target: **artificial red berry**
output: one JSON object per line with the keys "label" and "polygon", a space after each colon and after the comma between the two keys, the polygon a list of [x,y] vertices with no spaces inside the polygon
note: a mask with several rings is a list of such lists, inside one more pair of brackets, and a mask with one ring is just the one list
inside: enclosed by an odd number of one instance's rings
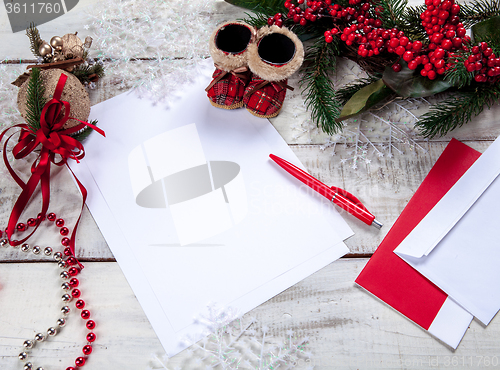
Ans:
{"label": "artificial red berry", "polygon": [[405,47],[400,45],[401,46],[399,46],[395,49],[395,53],[400,56],[404,54],[406,50]]}
{"label": "artificial red berry", "polygon": [[392,67],[393,71],[396,72],[400,72],[402,68],[402,67],[399,63],[395,63]]}
{"label": "artificial red berry", "polygon": [[392,38],[391,40],[390,38],[389,45],[393,48],[394,48],[398,47],[400,43],[399,41],[400,40],[396,38]]}
{"label": "artificial red berry", "polygon": [[403,60],[407,61],[405,62],[410,62],[413,58],[413,52],[409,51],[406,51],[403,55]]}
{"label": "artificial red berry", "polygon": [[408,63],[408,68],[411,70],[415,70],[417,68],[418,64],[415,60],[413,60]]}
{"label": "artificial red berry", "polygon": [[441,59],[437,60],[434,64],[435,67],[439,69],[439,68],[443,68],[445,64],[445,63],[444,59]]}
{"label": "artificial red berry", "polygon": [[442,59],[445,55],[445,51],[443,49],[439,48],[434,51],[434,57],[437,59]]}
{"label": "artificial red berry", "polygon": [[450,50],[451,49],[453,45],[452,41],[448,40],[450,39],[445,39],[441,42],[441,46],[446,50]]}

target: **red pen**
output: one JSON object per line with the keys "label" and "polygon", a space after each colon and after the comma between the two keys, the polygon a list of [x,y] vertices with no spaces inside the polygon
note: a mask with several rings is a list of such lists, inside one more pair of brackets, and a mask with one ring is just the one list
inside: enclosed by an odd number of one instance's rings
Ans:
{"label": "red pen", "polygon": [[285,160],[270,153],[269,157],[281,167],[293,176],[332,202],[353,215],[368,225],[372,225],[379,229],[383,226],[380,222],[376,220],[374,215],[370,213],[356,197],[344,190],[334,186],[329,187],[304,171]]}

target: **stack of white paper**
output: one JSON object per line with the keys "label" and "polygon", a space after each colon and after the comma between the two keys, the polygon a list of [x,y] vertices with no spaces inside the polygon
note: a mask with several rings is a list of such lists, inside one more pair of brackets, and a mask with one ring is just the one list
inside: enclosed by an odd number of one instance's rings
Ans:
{"label": "stack of white paper", "polygon": [[229,111],[212,107],[204,90],[211,78],[213,67],[200,72],[201,76],[196,83],[182,88],[182,95],[169,109],[129,92],[92,107],[91,116],[106,133],[106,138],[94,134],[85,142],[86,156],[81,164],[72,166],[76,174],[89,191],[87,205],[141,304],[167,353],[173,355],[187,346],[183,338],[199,339],[204,328],[195,324],[195,318],[205,313],[210,303],[234,308],[245,313],[345,254],[348,250],[343,241],[353,233],[332,205],[281,170],[268,157],[272,152],[302,167],[294,154],[268,121],[254,117],[244,109]]}

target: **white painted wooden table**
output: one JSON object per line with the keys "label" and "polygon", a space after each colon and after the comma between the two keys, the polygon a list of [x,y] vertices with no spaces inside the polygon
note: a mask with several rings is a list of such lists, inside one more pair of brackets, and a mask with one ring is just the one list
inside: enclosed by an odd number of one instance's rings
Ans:
{"label": "white painted wooden table", "polygon": [[[253,310],[247,316],[254,316],[260,325],[268,325],[270,335],[277,338],[284,337],[290,328],[299,336],[308,336],[310,340],[311,362],[298,364],[301,369],[313,364],[316,369],[360,369],[383,368],[407,369],[500,367],[500,321],[497,316],[486,329],[474,320],[458,349],[453,351],[402,316],[355,285],[354,280],[391,227],[450,139],[454,137],[483,152],[500,133],[500,126],[495,118],[500,112],[498,105],[484,112],[464,127],[442,139],[418,142],[425,150],[409,151],[405,154],[394,153],[393,158],[377,157],[355,169],[340,160],[349,157],[352,146],[348,144],[337,145],[335,157],[321,146],[327,141],[327,135],[306,133],[300,136],[291,128],[293,123],[303,118],[302,99],[296,89],[286,101],[283,112],[271,121],[312,175],[329,184],[340,186],[357,195],[384,225],[381,231],[367,226],[349,216],[345,218],[356,234],[346,242],[351,251],[349,255],[323,269]],[[164,352],[144,313],[89,212],[85,208],[77,239],[78,257],[86,265],[81,277],[81,289],[98,325],[96,329],[98,339],[85,369],[131,369],[162,368],[152,360],[151,353],[161,357]],[[58,317],[61,291],[59,287],[58,268],[39,257],[8,248],[0,250],[0,369],[22,369],[21,363],[17,358],[24,340],[52,325]],[[49,369],[66,369],[80,353],[85,331],[73,319],[60,335],[35,352],[37,362]],[[76,220],[80,199],[76,188],[67,172],[55,168],[52,175],[53,191],[51,210],[61,215],[71,224]],[[0,34],[2,59],[8,58],[6,72],[32,60],[27,37],[22,33],[12,34],[5,12],[0,9]],[[43,35],[54,35],[77,31],[85,36],[85,6],[99,6],[98,0],[80,0],[80,4],[68,14],[39,28]],[[4,227],[19,191],[17,186],[3,170],[0,180],[0,227]],[[218,20],[235,18],[244,15],[240,10],[217,0],[217,9],[212,16]],[[110,83],[91,97],[94,104],[119,93]],[[168,368],[193,368],[185,363],[190,353],[185,351],[169,361]],[[35,237],[38,244],[48,245],[57,241],[54,233],[47,232]],[[34,201],[26,215],[37,214],[39,205]],[[29,162],[20,162],[21,170],[28,174]],[[289,82],[297,86],[297,76]]]}

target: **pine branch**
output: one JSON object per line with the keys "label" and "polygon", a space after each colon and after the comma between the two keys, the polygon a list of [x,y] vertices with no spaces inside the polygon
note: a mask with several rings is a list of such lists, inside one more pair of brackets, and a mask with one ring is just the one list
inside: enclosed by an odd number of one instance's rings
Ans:
{"label": "pine branch", "polygon": [[267,25],[267,20],[270,15],[265,14],[261,12],[257,12],[253,13],[245,13],[246,17],[240,21],[243,21],[252,26],[257,27],[255,28],[260,28],[266,25]]}
{"label": "pine branch", "polygon": [[454,60],[449,60],[449,62],[452,66],[446,73],[445,79],[455,86],[459,88],[465,87],[470,85],[474,79],[474,75],[472,72],[468,72],[464,64],[465,60],[467,60],[468,56],[465,52],[454,52]]}
{"label": "pine branch", "polygon": [[41,113],[46,101],[44,97],[45,88],[41,76],[39,68],[33,68],[29,80],[27,88],[26,117],[26,122],[33,132],[36,132],[40,127],[40,121]]}
{"label": "pine branch", "polygon": [[258,0],[225,0],[226,2],[236,6],[242,7],[253,11],[257,13],[261,13],[270,16],[272,16],[277,13],[284,13],[286,14],[288,10],[284,6],[284,0],[268,0],[264,1]]}
{"label": "pine branch", "polygon": [[79,79],[82,84],[91,82],[92,80],[91,76],[95,75],[99,79],[104,76],[104,69],[102,64],[98,63],[91,65],[85,63],[79,65],[74,69],[72,73]]}
{"label": "pine branch", "polygon": [[469,28],[476,23],[482,21],[486,20],[492,17],[500,15],[500,0],[477,0],[471,3],[464,3],[460,5],[460,19],[466,28]]}
{"label": "pine branch", "polygon": [[425,30],[421,23],[420,14],[426,10],[426,6],[424,5],[414,7],[408,7],[403,15],[402,19],[398,20],[398,29],[402,30],[409,39],[414,40],[418,40],[422,41],[427,40],[428,36]]}
{"label": "pine branch", "polygon": [[373,5],[376,10],[378,8],[379,17],[382,21],[384,28],[391,28],[395,27],[399,29],[402,24],[402,20],[407,6],[407,0],[375,0]]}
{"label": "pine branch", "polygon": [[305,62],[304,75],[300,82],[301,89],[303,88],[305,96],[305,103],[311,114],[312,121],[319,127],[328,134],[333,134],[342,130],[343,124],[336,121],[340,114],[342,106],[336,98],[335,90],[331,78],[331,73],[335,72],[336,64],[336,57],[339,55],[338,42],[336,38],[331,44],[325,42],[323,38],[319,38],[307,51],[307,56]]}
{"label": "pine branch", "polygon": [[362,88],[371,84],[375,82],[381,78],[383,74],[373,74],[375,75],[370,75],[366,78],[362,78],[344,86],[336,92],[336,97],[339,102],[343,106],[349,101],[354,94]]}
{"label": "pine branch", "polygon": [[30,49],[34,56],[39,57],[41,57],[41,54],[39,53],[39,49],[43,42],[43,41],[40,36],[39,32],[34,23],[30,23],[30,26],[27,28],[26,33],[30,41]]}
{"label": "pine branch", "polygon": [[500,86],[495,86],[487,85],[482,87],[471,88],[461,92],[433,106],[430,111],[421,116],[415,126],[420,130],[420,134],[427,138],[432,138],[436,136],[442,136],[470,121],[472,117],[480,114],[486,105],[489,109],[500,97]]}

